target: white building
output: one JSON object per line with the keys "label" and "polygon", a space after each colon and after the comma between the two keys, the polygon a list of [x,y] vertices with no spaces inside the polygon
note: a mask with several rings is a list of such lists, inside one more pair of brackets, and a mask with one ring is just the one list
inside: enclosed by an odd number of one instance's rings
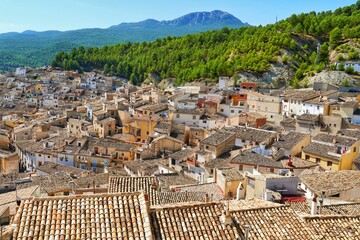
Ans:
{"label": "white building", "polygon": [[219,89],[223,90],[227,90],[229,86],[229,77],[219,77],[219,81],[218,86],[219,84]]}
{"label": "white building", "polygon": [[[347,67],[352,67],[354,68],[354,72],[360,72],[360,63],[358,62],[344,62],[344,69],[349,68]],[[337,70],[339,68],[340,62],[336,62],[335,65]]]}
{"label": "white building", "polygon": [[15,74],[19,76],[26,76],[26,68],[21,67],[17,67],[19,68],[16,68]]}
{"label": "white building", "polygon": [[177,109],[173,114],[172,122],[179,124],[184,124],[188,126],[199,126],[200,117],[201,117],[203,113],[198,109]]}

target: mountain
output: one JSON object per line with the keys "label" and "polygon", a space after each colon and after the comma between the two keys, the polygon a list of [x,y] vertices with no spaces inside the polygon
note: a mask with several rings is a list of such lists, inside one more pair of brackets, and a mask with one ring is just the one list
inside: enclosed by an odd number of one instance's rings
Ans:
{"label": "mountain", "polygon": [[28,66],[35,67],[50,64],[50,61],[58,51],[69,51],[74,47],[82,46],[89,47],[98,47],[120,43],[131,42],[153,41],[159,38],[170,36],[180,36],[188,34],[220,29],[224,27],[233,28],[237,28],[250,25],[242,22],[231,14],[217,10],[210,12],[201,12],[191,13],[176,19],[167,21],[159,21],[151,19],[135,23],[122,23],[105,29],[95,28],[83,29],[68,31],[49,31],[39,32],[28,30],[21,33],[15,33],[15,32],[0,34],[0,70],[13,70],[18,66]]}
{"label": "mountain", "polygon": [[[53,67],[60,67],[66,70],[77,70],[82,71],[101,70],[104,74],[117,76],[129,79],[133,84],[142,84],[149,76],[155,76],[154,79],[176,79],[176,85],[201,79],[215,80],[220,76],[232,76],[235,82],[240,80],[264,82],[269,86],[280,86],[286,83],[296,87],[309,85],[311,77],[329,68],[334,69],[334,58],[344,60],[358,61],[360,57],[360,0],[355,4],[332,11],[295,14],[284,20],[264,26],[239,28],[226,28],[178,37],[159,38],[152,42],[118,44],[113,46],[107,46],[100,48],[87,48],[81,47],[74,49],[69,53],[61,52],[56,55],[52,62]],[[175,25],[180,25],[187,28],[191,26],[203,26],[209,23],[222,21],[229,18],[226,14],[221,14],[214,12],[210,14],[191,14],[172,21],[158,22],[154,20],[149,20],[136,24],[129,24],[135,29],[162,25],[171,28]],[[354,71],[350,69],[344,69],[349,73]],[[120,24],[118,28],[124,27]]]}

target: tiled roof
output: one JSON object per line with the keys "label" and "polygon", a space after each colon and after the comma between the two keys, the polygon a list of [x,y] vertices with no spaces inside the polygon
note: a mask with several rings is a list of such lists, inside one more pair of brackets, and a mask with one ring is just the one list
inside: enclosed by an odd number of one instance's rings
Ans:
{"label": "tiled roof", "polygon": [[168,164],[168,160],[166,159],[164,159],[160,158],[162,159],[146,160],[139,160],[124,162],[124,165],[134,173],[136,174],[140,171],[142,175],[140,176],[151,176],[159,172],[159,165],[166,165]]}
{"label": "tiled roof", "polygon": [[220,169],[223,176],[225,177],[226,181],[231,181],[244,180],[245,178],[243,174],[238,170],[233,168],[226,168],[224,169]]}
{"label": "tiled roof", "polygon": [[325,191],[325,196],[329,196],[337,194],[341,192],[346,191],[352,189],[360,188],[360,171],[352,170],[342,170],[344,171],[316,173],[316,174],[300,175],[300,179],[307,187],[313,191],[319,196],[321,196],[321,191]]}
{"label": "tiled roof", "polygon": [[344,136],[332,135],[323,133],[319,133],[312,139],[315,141],[323,142],[328,143],[333,143],[336,145],[346,146],[349,147],[356,143],[358,140],[355,138]]}
{"label": "tiled roof", "polygon": [[310,143],[310,144],[303,148],[303,152],[313,154],[319,156],[324,156],[324,157],[336,160],[340,159],[340,154],[339,156],[333,155],[330,153],[335,153],[336,154],[338,150],[336,146],[331,146],[319,143],[313,142]]}
{"label": "tiled roof", "polygon": [[275,147],[279,148],[283,148],[287,150],[291,150],[297,144],[309,136],[309,134],[301,133],[292,131],[287,134],[283,136],[281,136],[279,140],[275,142],[272,146]]}
{"label": "tiled roof", "polygon": [[192,178],[185,175],[183,174],[174,173],[170,174],[160,174],[156,176],[157,179],[160,185],[161,189],[165,191],[170,189],[170,187],[179,186],[183,186],[197,184],[198,182]]}
{"label": "tiled roof", "polygon": [[155,177],[110,177],[109,182],[109,193],[125,193],[143,191],[147,194],[149,194],[150,202],[151,205],[155,205],[158,204],[157,192],[156,187],[156,181]]}
{"label": "tiled roof", "polygon": [[339,134],[344,136],[351,137],[357,139],[359,139],[360,141],[360,131],[357,129],[342,129],[337,132],[337,134]]}
{"label": "tiled roof", "polygon": [[246,127],[238,126],[236,127],[231,127],[225,128],[227,132],[232,132],[236,133],[236,138],[252,141],[260,143],[268,141],[273,138],[275,138],[277,134],[276,132],[259,129]]}
{"label": "tiled roof", "polygon": [[14,239],[144,239],[153,239],[148,212],[143,193],[133,193],[131,194],[107,194],[83,196],[85,195],[39,198],[31,198],[23,202],[15,219],[16,228],[14,232]]}
{"label": "tiled roof", "polygon": [[260,154],[249,151],[243,151],[243,152],[232,159],[231,158],[231,163],[234,164],[240,164],[258,166],[268,167],[279,168],[281,169],[284,168],[283,164],[279,161],[275,161],[275,160],[268,158]]}
{"label": "tiled roof", "polygon": [[205,201],[206,193],[204,192],[157,192],[158,201],[160,206],[161,206],[165,204],[171,204],[189,202],[203,202]]}
{"label": "tiled roof", "polygon": [[179,160],[181,160],[190,156],[195,153],[195,151],[191,149],[184,149],[179,151],[178,151],[168,156],[172,159]]}
{"label": "tiled roof", "polygon": [[299,116],[296,119],[300,121],[310,121],[314,122],[315,121],[319,121],[319,115],[309,114],[303,114]]}
{"label": "tiled roof", "polygon": [[312,99],[320,96],[320,92],[310,91],[295,91],[295,92],[285,95],[285,100],[291,100],[304,101]]}
{"label": "tiled roof", "polygon": [[224,197],[220,189],[216,183],[206,183],[204,184],[196,184],[188,186],[180,187],[180,191],[183,192],[189,192],[187,193],[194,192],[202,192],[207,193],[210,201],[219,201],[224,199]]}
{"label": "tiled roof", "polygon": [[360,239],[360,216],[355,217],[343,216],[316,216],[314,217],[305,217],[306,224],[310,227],[312,227],[316,237],[316,239],[343,240],[353,240]]}
{"label": "tiled roof", "polygon": [[233,212],[232,215],[242,233],[245,234],[245,225],[250,224],[249,235],[249,239],[253,240],[274,239],[302,239],[306,240],[310,239],[314,239],[312,235],[313,233],[311,229],[307,227],[305,223],[292,209],[288,207],[283,206],[281,207],[261,208],[257,209],[253,209],[242,211]]}
{"label": "tiled roof", "polygon": [[225,141],[229,139],[235,135],[235,133],[231,133],[226,131],[221,131],[223,132],[218,132],[212,135],[201,141],[201,144],[216,146]]}
{"label": "tiled roof", "polygon": [[[327,205],[322,206],[321,211],[321,215],[332,215],[353,216],[360,216],[360,203],[349,203],[345,204],[341,204]],[[304,202],[289,202],[289,206],[295,211],[304,214],[310,214],[311,212],[311,208],[307,202],[303,201]],[[316,213],[320,214],[319,211],[319,205],[318,207],[318,212]]]}
{"label": "tiled roof", "polygon": [[179,207],[171,207],[155,210],[157,211],[151,213],[151,220],[153,224],[154,235],[156,239],[169,239],[167,240],[176,239],[210,239],[214,240],[229,239],[240,239],[240,238],[235,227],[223,226],[220,221],[220,217],[224,209],[223,205],[218,203],[203,204]]}
{"label": "tiled roof", "polygon": [[66,172],[70,174],[71,173],[75,174],[75,175],[80,177],[82,174],[87,172],[89,171],[81,169],[74,167],[68,166],[51,162],[45,162],[44,164],[36,168],[39,170],[48,174],[54,174],[60,172]]}

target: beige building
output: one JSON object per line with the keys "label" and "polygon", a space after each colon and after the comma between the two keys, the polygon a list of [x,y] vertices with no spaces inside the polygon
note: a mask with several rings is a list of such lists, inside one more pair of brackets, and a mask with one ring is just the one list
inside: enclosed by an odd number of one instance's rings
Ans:
{"label": "beige building", "polygon": [[218,168],[220,169],[216,169],[216,182],[218,186],[221,190],[224,196],[228,198],[236,198],[237,200],[241,199],[245,199],[246,187],[246,179],[242,173],[240,171],[233,168]]}
{"label": "beige building", "polygon": [[267,120],[267,122],[278,124],[282,120],[281,109],[282,105],[282,101],[280,97],[278,96],[274,96],[266,95],[256,92],[248,92],[247,95],[247,106],[246,110],[250,113],[255,112],[264,116],[266,116]]}
{"label": "beige building", "polygon": [[102,120],[94,123],[95,130],[100,138],[104,138],[107,136],[111,136],[115,134],[116,133],[115,129],[116,121],[114,118],[106,118]]}
{"label": "beige building", "polygon": [[356,138],[344,136],[326,134],[320,133],[314,137],[309,145],[303,148],[302,155],[302,159],[308,160],[315,163],[319,164],[323,169],[330,171],[351,170],[353,166],[353,161],[358,157],[359,151],[360,141]]}
{"label": "beige building", "polygon": [[17,153],[14,153],[3,150],[0,150],[0,173],[5,175],[13,173],[18,173],[19,171],[19,159],[20,159]]}
{"label": "beige building", "polygon": [[224,131],[222,132],[218,132],[208,137],[202,141],[200,143],[200,149],[211,153],[213,159],[219,156],[224,153],[229,151],[233,148],[235,147],[235,142],[236,134],[230,132]]}

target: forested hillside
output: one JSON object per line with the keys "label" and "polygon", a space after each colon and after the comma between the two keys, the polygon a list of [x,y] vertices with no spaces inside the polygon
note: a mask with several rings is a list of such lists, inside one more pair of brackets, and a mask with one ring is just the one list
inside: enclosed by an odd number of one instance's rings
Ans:
{"label": "forested hillside", "polygon": [[150,74],[156,74],[162,78],[176,78],[176,83],[179,84],[201,78],[209,78],[214,79],[222,75],[231,76],[236,73],[245,71],[260,74],[269,70],[271,64],[280,63],[287,65],[295,71],[292,84],[296,86],[305,76],[322,70],[329,65],[329,52],[348,39],[360,37],[360,0],[355,4],[332,11],[317,13],[313,12],[293,15],[287,19],[272,25],[234,29],[223,28],[217,31],[211,31],[179,37],[170,37],[159,39],[153,42],[119,44],[114,46],[106,46],[102,48],[74,48],[70,53],[60,52],[52,62],[52,66],[81,71],[89,71],[95,69],[102,70],[105,74],[118,76],[130,79],[133,84],[140,84]]}
{"label": "forested hillside", "polygon": [[106,45],[111,45],[121,43],[132,42],[153,41],[160,37],[173,36],[181,36],[192,33],[198,33],[203,31],[220,29],[225,26],[232,28],[238,28],[242,26],[248,26],[248,23],[243,23],[231,14],[217,10],[210,12],[201,12],[191,13],[169,21],[159,21],[151,19],[135,23],[123,23],[105,29],[95,28],[83,29],[68,31],[47,31],[43,32],[27,31],[20,33],[10,33],[0,34],[0,70],[13,71],[16,67],[23,66],[37,67],[41,66],[48,65],[58,52],[63,51],[69,52],[72,48],[81,46],[94,47],[100,47]]}

